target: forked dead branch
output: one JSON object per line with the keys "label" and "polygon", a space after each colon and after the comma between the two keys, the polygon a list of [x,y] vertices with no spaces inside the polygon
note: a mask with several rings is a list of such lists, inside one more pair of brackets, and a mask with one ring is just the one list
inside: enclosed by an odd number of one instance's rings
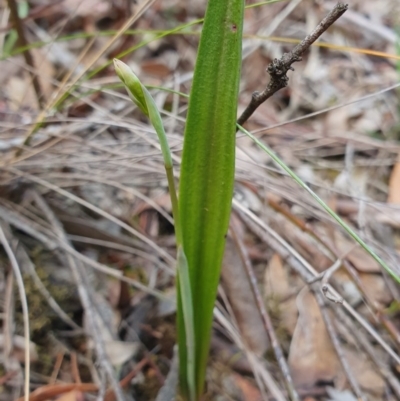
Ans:
{"label": "forked dead branch", "polygon": [[275,59],[268,65],[267,70],[271,78],[266,88],[261,92],[254,92],[250,103],[241,115],[237,121],[237,124],[242,125],[247,121],[258,107],[279,90],[287,86],[289,78],[288,78],[287,74],[289,70],[295,71],[292,66],[293,62],[302,61],[302,56],[317,39],[339,18],[341,17],[348,8],[348,4],[338,3],[317,26],[312,33],[305,37],[291,52],[285,53],[283,55],[280,59]]}

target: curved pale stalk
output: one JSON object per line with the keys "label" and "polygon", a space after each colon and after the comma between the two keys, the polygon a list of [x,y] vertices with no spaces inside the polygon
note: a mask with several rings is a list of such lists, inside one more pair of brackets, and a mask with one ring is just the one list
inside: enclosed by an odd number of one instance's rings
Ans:
{"label": "curved pale stalk", "polygon": [[161,117],[153,98],[145,87],[129,67],[124,63],[114,58],[114,64],[117,74],[126,88],[132,100],[149,119],[154,128],[157,133],[163,157],[168,183],[172,206],[177,246],[177,284],[183,307],[182,313],[185,330],[187,334],[186,341],[186,358],[183,364],[187,373],[185,380],[185,386],[188,390],[188,395],[191,400],[195,400],[196,391],[195,374],[195,351],[196,347],[194,334],[193,305],[187,260],[182,245],[182,241],[178,201],[175,186],[172,157],[167,139]]}
{"label": "curved pale stalk", "polygon": [[177,197],[173,172],[173,163],[171,153],[161,117],[153,98],[146,88],[139,79],[129,67],[129,66],[117,59],[114,59],[114,65],[116,73],[124,85],[131,99],[147,117],[148,117],[156,132],[158,137],[164,161],[164,165],[166,172],[172,205],[177,244],[181,245],[181,233],[179,219],[178,201]]}

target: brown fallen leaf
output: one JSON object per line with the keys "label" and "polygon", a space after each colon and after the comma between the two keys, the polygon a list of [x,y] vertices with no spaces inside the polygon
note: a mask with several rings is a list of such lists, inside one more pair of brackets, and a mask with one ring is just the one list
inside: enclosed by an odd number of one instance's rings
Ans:
{"label": "brown fallen leaf", "polygon": [[287,274],[284,268],[282,263],[282,259],[279,254],[275,253],[270,260],[267,268],[265,272],[265,290],[267,297],[272,297],[278,301],[284,300],[291,295],[290,287]]}
{"label": "brown fallen leaf", "polygon": [[296,388],[302,389],[306,389],[314,387],[320,381],[333,381],[338,375],[340,366],[338,359],[325,326],[319,307],[312,293],[305,287],[297,297],[297,304],[299,316],[290,347],[288,362]]}

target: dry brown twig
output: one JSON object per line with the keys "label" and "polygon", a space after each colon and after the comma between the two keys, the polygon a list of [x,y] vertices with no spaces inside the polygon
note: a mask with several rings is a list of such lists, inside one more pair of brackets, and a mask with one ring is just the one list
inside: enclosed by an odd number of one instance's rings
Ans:
{"label": "dry brown twig", "polygon": [[254,92],[250,103],[241,115],[237,121],[237,124],[242,125],[247,121],[257,108],[275,93],[281,89],[286,87],[289,79],[286,74],[290,70],[294,70],[291,64],[302,60],[302,56],[315,41],[339,18],[341,17],[348,8],[348,4],[338,3],[318,25],[312,32],[308,35],[289,53],[284,53],[280,59],[274,59],[269,65],[267,70],[271,78],[266,88],[261,92]]}

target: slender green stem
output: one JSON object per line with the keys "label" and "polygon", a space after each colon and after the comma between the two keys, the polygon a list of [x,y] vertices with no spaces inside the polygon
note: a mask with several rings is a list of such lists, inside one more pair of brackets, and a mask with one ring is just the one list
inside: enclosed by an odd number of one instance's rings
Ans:
{"label": "slender green stem", "polygon": [[[178,302],[183,311],[183,323],[185,328],[186,338],[185,337],[186,344],[179,344],[180,347],[184,345],[187,352],[185,371],[187,371],[187,387],[190,401],[196,401],[196,396],[197,392],[196,387],[196,343],[193,306],[193,298],[191,288],[189,269],[187,259],[182,247],[183,246],[178,246],[177,262],[178,272],[177,278],[178,296]],[[182,385],[186,388],[186,382]]]}
{"label": "slender green stem", "polygon": [[187,334],[184,345],[179,344],[186,347],[186,356],[184,369],[187,373],[184,383],[190,401],[196,401],[196,393],[197,395],[195,373],[196,349],[194,323],[193,300],[190,282],[189,268],[186,256],[182,246],[182,233],[180,221],[179,206],[174,177],[172,156],[160,114],[152,97],[146,88],[139,79],[127,65],[119,60],[114,59],[114,63],[116,72],[126,88],[132,100],[149,119],[157,134],[163,156],[172,206],[172,212],[174,220],[177,248],[177,275],[178,299],[179,309],[183,312],[182,317],[182,323]]}
{"label": "slender green stem", "polygon": [[173,172],[173,167],[165,165],[165,167],[167,178],[170,195],[172,207],[172,211],[174,222],[177,248],[182,245],[182,237],[180,224],[179,209],[177,193],[175,185],[175,180]]}

